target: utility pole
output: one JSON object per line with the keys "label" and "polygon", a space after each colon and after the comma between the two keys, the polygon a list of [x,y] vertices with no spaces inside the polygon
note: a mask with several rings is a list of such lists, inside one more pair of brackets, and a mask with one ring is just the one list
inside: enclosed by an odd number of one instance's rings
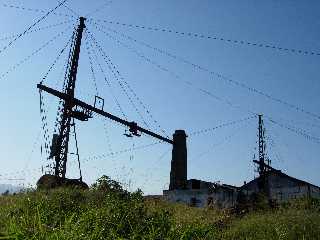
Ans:
{"label": "utility pole", "polygon": [[257,171],[259,174],[261,176],[268,171],[273,169],[271,166],[271,160],[267,157],[266,150],[265,130],[264,124],[263,121],[263,115],[258,115],[259,119],[258,128],[258,141],[259,155],[259,159],[257,160],[255,159],[252,161],[258,165]]}
{"label": "utility pole", "polygon": [[258,141],[259,155],[259,159],[257,160],[253,160],[253,162],[257,164],[257,170],[259,174],[259,178],[258,185],[260,191],[264,192],[268,197],[269,199],[268,179],[268,175],[267,173],[271,170],[275,170],[270,166],[271,162],[270,159],[267,157],[266,150],[265,129],[263,119],[263,115],[261,114],[259,115],[258,116]]}
{"label": "utility pole", "polygon": [[78,68],[78,64],[79,60],[81,44],[83,33],[85,26],[85,18],[80,16],[80,22],[77,29],[74,42],[73,47],[70,53],[71,57],[68,65],[69,71],[66,84],[65,85],[65,94],[71,98],[64,100],[63,105],[62,111],[60,112],[59,133],[54,135],[53,138],[51,153],[50,157],[54,158],[55,162],[55,169],[54,173],[56,177],[65,178],[66,172],[66,168],[68,153],[68,147],[70,130],[72,117],[73,117],[75,113],[73,109],[74,104],[72,100],[74,97],[75,87]]}

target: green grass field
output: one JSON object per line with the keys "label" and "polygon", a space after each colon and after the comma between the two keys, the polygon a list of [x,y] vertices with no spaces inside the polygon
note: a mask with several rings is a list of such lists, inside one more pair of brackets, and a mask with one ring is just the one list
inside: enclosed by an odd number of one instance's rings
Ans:
{"label": "green grass field", "polygon": [[123,191],[120,187],[116,189],[102,188],[97,185],[89,190],[59,189],[48,191],[31,191],[11,196],[0,196],[0,239],[253,239],[320,239],[320,202],[310,199],[303,199],[292,202],[274,209],[265,208],[260,210],[249,211],[240,215],[214,209],[199,209],[177,204],[171,204],[160,200],[144,199],[141,192],[130,193]]}

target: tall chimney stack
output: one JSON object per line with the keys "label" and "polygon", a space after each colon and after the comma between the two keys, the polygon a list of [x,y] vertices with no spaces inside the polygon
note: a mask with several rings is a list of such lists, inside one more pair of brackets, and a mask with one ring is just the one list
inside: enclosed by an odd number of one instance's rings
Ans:
{"label": "tall chimney stack", "polygon": [[169,190],[181,189],[185,189],[186,188],[187,180],[187,153],[186,138],[187,136],[184,130],[176,130],[174,134],[173,135],[173,142],[172,159],[171,164],[170,181]]}

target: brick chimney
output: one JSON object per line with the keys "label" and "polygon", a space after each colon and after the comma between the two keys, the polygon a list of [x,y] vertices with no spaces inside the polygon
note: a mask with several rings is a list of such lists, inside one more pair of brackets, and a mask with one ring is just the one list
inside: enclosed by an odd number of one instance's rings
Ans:
{"label": "brick chimney", "polygon": [[184,130],[176,130],[174,134],[173,135],[173,144],[172,157],[171,164],[170,181],[169,190],[181,189],[185,189],[186,188],[187,180],[187,153],[186,138],[187,136]]}

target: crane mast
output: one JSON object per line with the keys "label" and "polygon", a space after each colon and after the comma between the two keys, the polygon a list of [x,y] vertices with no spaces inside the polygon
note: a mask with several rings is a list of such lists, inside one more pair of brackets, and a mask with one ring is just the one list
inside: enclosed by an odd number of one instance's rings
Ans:
{"label": "crane mast", "polygon": [[66,167],[68,155],[68,148],[70,131],[72,120],[76,113],[80,113],[73,110],[74,106],[72,99],[74,98],[75,87],[77,75],[80,52],[83,33],[85,26],[85,18],[80,16],[80,22],[76,31],[73,45],[73,49],[71,51],[71,56],[70,61],[68,66],[69,70],[67,77],[67,81],[65,84],[65,94],[71,98],[64,99],[62,109],[60,113],[60,117],[58,134],[54,134],[53,139],[50,157],[54,158],[55,164],[54,170],[54,174],[56,177],[65,178],[66,174]]}

